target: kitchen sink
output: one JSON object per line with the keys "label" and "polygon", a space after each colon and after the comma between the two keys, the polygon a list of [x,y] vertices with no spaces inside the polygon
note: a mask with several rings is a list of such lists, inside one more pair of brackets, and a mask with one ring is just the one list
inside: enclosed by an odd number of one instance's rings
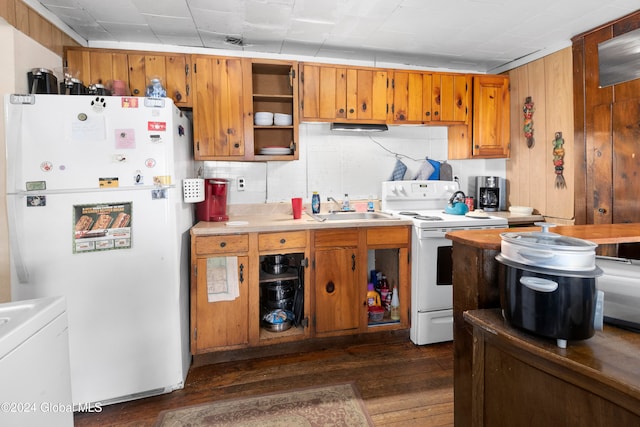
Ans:
{"label": "kitchen sink", "polygon": [[314,219],[321,221],[336,221],[359,220],[398,220],[399,218],[391,216],[391,215],[379,212],[333,212],[335,213],[321,214],[313,214]]}

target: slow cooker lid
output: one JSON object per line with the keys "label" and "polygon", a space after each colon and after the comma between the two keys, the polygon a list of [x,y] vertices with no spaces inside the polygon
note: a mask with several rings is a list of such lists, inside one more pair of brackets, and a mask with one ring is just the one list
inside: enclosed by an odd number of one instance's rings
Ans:
{"label": "slow cooker lid", "polygon": [[542,227],[542,231],[526,232],[513,232],[501,233],[500,235],[503,240],[517,245],[521,245],[533,248],[554,250],[561,251],[594,251],[597,246],[595,243],[585,240],[549,232],[547,228],[555,226],[555,224],[547,223],[534,223]]}
{"label": "slow cooker lid", "polygon": [[595,265],[592,269],[573,271],[564,269],[563,270],[519,263],[512,260],[506,257],[502,254],[499,254],[494,257],[498,262],[506,266],[530,272],[556,276],[561,277],[593,278],[599,277],[603,274],[603,270],[599,266]]}

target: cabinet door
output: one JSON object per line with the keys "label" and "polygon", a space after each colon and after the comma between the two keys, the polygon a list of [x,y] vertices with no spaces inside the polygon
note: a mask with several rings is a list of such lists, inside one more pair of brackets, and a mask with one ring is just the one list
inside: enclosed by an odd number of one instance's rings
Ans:
{"label": "cabinet door", "polygon": [[159,78],[167,92],[167,96],[171,97],[177,106],[190,106],[190,85],[189,62],[186,55],[174,55],[168,56],[164,55],[128,54],[130,90],[133,96],[144,96],[146,87],[152,78]]}
{"label": "cabinet door", "polygon": [[403,124],[419,124],[430,121],[432,112],[431,109],[432,99],[431,95],[432,75],[429,73],[413,72],[395,71],[393,75],[393,105],[392,110],[394,123]]}
{"label": "cabinet door", "polygon": [[332,121],[386,122],[387,116],[387,110],[388,74],[387,70],[363,68],[347,68],[339,66],[328,66],[313,64],[303,64],[302,69],[303,77],[301,81],[302,89],[301,116],[303,120]]}
{"label": "cabinet door", "polygon": [[192,58],[194,69],[193,79],[194,83],[193,121],[194,125],[194,154],[196,160],[222,160],[226,158],[242,159],[245,151],[243,136],[243,103],[242,65],[240,58],[233,58],[206,56],[196,56]]}
{"label": "cabinet door", "polygon": [[208,302],[207,281],[207,257],[198,257],[197,262],[195,317],[195,323],[192,327],[192,352],[201,353],[215,348],[248,344],[249,336],[248,326],[249,320],[248,271],[248,257],[241,255],[238,259],[238,277],[240,296],[232,301]]}
{"label": "cabinet door", "polygon": [[347,69],[347,79],[346,83],[347,89],[347,119],[355,121],[372,121],[385,122],[387,117],[387,96],[388,78],[386,70],[375,69]]}
{"label": "cabinet door", "polygon": [[81,80],[85,86],[92,84],[102,84],[106,86],[113,80],[119,80],[128,81],[128,67],[127,54],[109,51],[98,51],[78,49],[68,49],[66,52],[66,63],[70,73]]}
{"label": "cabinet door", "polygon": [[432,74],[431,105],[432,111],[431,120],[452,123],[466,123],[468,118],[469,96],[470,79],[465,75],[441,74],[435,73]]}
{"label": "cabinet door", "polygon": [[473,100],[473,144],[472,153],[473,157],[490,158],[500,158],[509,157],[510,117],[510,99],[508,83],[509,81],[507,76],[492,75],[474,76],[473,89],[474,93]]}
{"label": "cabinet door", "polygon": [[303,64],[301,84],[302,89],[301,116],[303,120],[313,120],[334,121],[337,119],[346,120],[346,70],[344,67],[328,66],[321,66],[309,64]]}
{"label": "cabinet door", "polygon": [[315,254],[315,329],[318,334],[341,331],[355,330],[359,328],[360,314],[360,294],[358,284],[359,260],[357,254],[357,248],[352,248],[319,249]]}

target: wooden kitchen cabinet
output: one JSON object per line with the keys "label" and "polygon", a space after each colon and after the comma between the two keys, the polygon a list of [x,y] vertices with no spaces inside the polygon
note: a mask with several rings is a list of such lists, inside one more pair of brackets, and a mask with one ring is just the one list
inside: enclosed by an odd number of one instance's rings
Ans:
{"label": "wooden kitchen cabinet", "polygon": [[[347,229],[331,229],[314,232],[314,244],[315,330],[316,335],[341,335],[385,329],[409,328],[410,292],[410,258],[411,226],[399,226],[397,227],[371,227]],[[397,286],[400,298],[401,316],[399,321],[391,320],[387,314],[381,322],[370,322],[368,316],[367,293],[367,285],[369,281],[369,266],[385,274],[391,287]]]}
{"label": "wooden kitchen cabinet", "polygon": [[145,96],[145,91],[152,78],[159,78],[167,92],[167,97],[172,98],[176,106],[181,107],[191,107],[191,90],[190,55],[180,54],[137,53],[128,55],[129,75],[129,87],[132,95],[137,96]]}
{"label": "wooden kitchen cabinet", "polygon": [[471,80],[470,76],[462,74],[424,73],[426,72],[400,71],[395,70],[393,74],[393,101],[391,109],[392,113],[391,122],[395,124],[410,124],[441,123],[445,124],[458,123],[467,123],[469,108]]}
{"label": "wooden kitchen cabinet", "polygon": [[314,232],[314,266],[315,306],[315,331],[318,336],[329,333],[354,333],[359,330],[361,319],[361,308],[362,296],[360,271],[362,262],[362,256],[359,250],[359,228],[350,229],[331,229]]}
{"label": "wooden kitchen cabinet", "polygon": [[[389,313],[385,313],[382,321],[378,322],[368,319],[368,309],[364,303],[365,309],[361,315],[361,324],[366,326],[362,330],[376,330],[387,327],[396,328],[409,328],[410,300],[410,276],[411,266],[410,262],[411,228],[407,225],[397,227],[374,227],[366,229],[367,266],[371,266],[386,276],[391,291],[396,286],[400,302],[400,321],[390,319]],[[365,276],[361,279],[360,283],[368,283],[369,277],[369,272],[365,267]],[[361,285],[361,289],[364,294],[364,301],[366,301],[367,288]]]}
{"label": "wooden kitchen cabinet", "polygon": [[[244,91],[244,124],[245,154],[248,159],[261,160],[295,160],[299,158],[298,118],[298,88],[297,75],[298,65],[296,61],[285,61],[244,58],[242,72]],[[277,125],[259,126],[254,124],[254,116],[255,112],[266,112],[292,115],[291,125]],[[290,154],[274,155],[267,155],[262,153],[262,149],[273,147],[291,149]]]}
{"label": "wooden kitchen cabinet", "polygon": [[508,158],[510,154],[510,104],[509,81],[508,76],[496,75],[475,75],[473,79],[473,104],[472,117],[468,124],[449,126],[448,159],[493,158]]}
{"label": "wooden kitchen cabinet", "polygon": [[66,48],[65,53],[66,63],[71,72],[77,71],[79,78],[85,86],[98,83],[107,86],[114,80],[123,80],[129,89],[129,94],[133,96],[145,96],[145,89],[152,78],[160,78],[167,92],[167,96],[172,98],[177,107],[191,107],[190,88],[191,84],[190,61],[190,55],[174,53],[141,52],[133,51],[84,48]]}
{"label": "wooden kitchen cabinet", "polygon": [[[283,231],[264,233],[258,233],[257,237],[258,255],[256,271],[258,272],[251,280],[259,285],[251,288],[250,330],[257,333],[257,345],[272,344],[298,340],[310,337],[309,319],[310,301],[309,295],[310,283],[308,264],[309,245],[308,231]],[[285,331],[274,332],[267,329],[261,323],[264,313],[262,309],[266,304],[260,291],[260,286],[284,282],[293,282],[296,288],[299,284],[303,291],[303,299],[302,318],[300,324]],[[261,267],[265,259],[268,255],[283,255],[294,260],[300,269],[298,272],[291,264],[285,273],[276,275],[270,274]]]}
{"label": "wooden kitchen cabinet", "polygon": [[245,160],[245,155],[242,63],[240,58],[235,58],[199,55],[192,56],[194,89],[193,96],[194,156],[196,160]]}
{"label": "wooden kitchen cabinet", "polygon": [[65,62],[70,74],[82,81],[85,86],[92,84],[102,84],[106,86],[114,80],[122,80],[128,83],[128,61],[127,52],[101,49],[71,48],[66,48],[65,53]]}
{"label": "wooden kitchen cabinet", "polygon": [[[196,355],[214,350],[236,348],[248,345],[250,336],[249,281],[250,274],[249,267],[249,234],[239,235],[207,236],[192,237],[191,313],[191,352]],[[226,301],[208,302],[208,266],[209,260],[214,257],[236,257],[238,268],[239,297],[232,301]]]}
{"label": "wooden kitchen cabinet", "polygon": [[365,123],[383,123],[387,122],[389,85],[388,78],[388,70],[377,68],[351,67],[308,63],[304,63],[300,65],[301,73],[300,83],[302,92],[301,96],[300,109],[301,120],[306,121],[352,122]]}

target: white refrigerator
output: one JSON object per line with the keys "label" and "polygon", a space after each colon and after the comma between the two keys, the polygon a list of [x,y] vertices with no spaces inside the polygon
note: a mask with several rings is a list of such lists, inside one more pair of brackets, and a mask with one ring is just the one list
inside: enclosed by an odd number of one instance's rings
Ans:
{"label": "white refrigerator", "polygon": [[76,411],[168,392],[183,387],[190,363],[189,340],[189,230],[194,222],[193,205],[183,203],[181,180],[195,174],[190,120],[166,98],[51,95],[4,95],[7,154],[7,193],[11,262],[11,291],[13,301],[62,295],[66,297],[68,317],[72,398]]}

